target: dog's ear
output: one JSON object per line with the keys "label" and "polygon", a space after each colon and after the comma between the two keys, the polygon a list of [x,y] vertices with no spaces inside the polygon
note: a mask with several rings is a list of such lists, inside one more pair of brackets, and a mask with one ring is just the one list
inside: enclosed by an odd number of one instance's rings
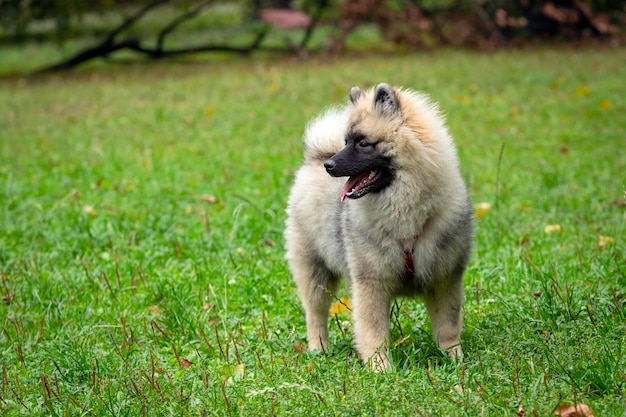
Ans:
{"label": "dog's ear", "polygon": [[352,87],[352,88],[349,95],[350,100],[352,104],[356,104],[356,103],[361,96],[362,96],[363,92],[359,87],[355,86],[356,87]]}
{"label": "dog's ear", "polygon": [[399,102],[394,88],[389,85],[390,84],[382,83],[376,87],[375,92],[374,101],[374,105],[378,110],[381,114],[392,115],[399,111]]}

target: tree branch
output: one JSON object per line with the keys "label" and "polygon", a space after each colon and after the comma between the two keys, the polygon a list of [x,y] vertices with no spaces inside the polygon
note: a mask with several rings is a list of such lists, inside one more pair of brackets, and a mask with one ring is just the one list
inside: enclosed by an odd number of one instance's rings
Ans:
{"label": "tree branch", "polygon": [[227,52],[245,54],[260,49],[277,52],[295,52],[300,51],[306,46],[323,11],[328,4],[327,0],[320,0],[314,17],[308,27],[299,48],[261,48],[261,44],[270,30],[269,26],[258,31],[248,45],[241,46],[221,45],[207,45],[194,47],[173,49],[164,49],[165,38],[183,22],[194,17],[211,4],[215,0],[203,0],[185,13],[175,18],[157,34],[156,47],[147,47],[142,44],[139,39],[131,38],[120,40],[115,40],[123,32],[144,16],[148,12],[157,6],[168,2],[170,0],[155,0],[150,3],[126,19],[109,34],[103,42],[83,50],[63,61],[36,71],[35,74],[71,69],[89,60],[100,57],[108,57],[111,53],[126,49],[146,56],[151,59],[159,59],[182,55],[206,52]]}
{"label": "tree branch", "polygon": [[311,38],[313,33],[316,26],[320,20],[322,14],[328,5],[328,0],[320,0],[316,2],[317,4],[317,8],[314,13],[312,17],[311,22],[307,28],[305,33],[300,43],[299,48],[301,50],[306,49],[306,46]]}
{"label": "tree branch", "polygon": [[199,14],[202,10],[209,6],[214,0],[206,0],[187,12],[172,21],[172,22],[159,32],[156,49],[158,51],[162,51],[164,42],[166,36],[174,30],[177,26],[183,22],[192,18]]}
{"label": "tree branch", "polygon": [[155,0],[148,4],[143,8],[138,11],[133,15],[128,18],[119,26],[111,32],[104,42],[106,44],[112,44],[117,36],[126,29],[134,24],[138,20],[142,18],[147,12],[156,7],[160,5],[168,2],[170,0]]}
{"label": "tree branch", "polygon": [[127,48],[136,52],[144,54],[153,59],[159,59],[188,54],[204,52],[229,52],[246,54],[254,50],[259,49],[259,45],[265,37],[268,31],[265,30],[258,33],[251,43],[247,46],[240,47],[225,45],[208,45],[196,47],[166,50],[155,48],[146,48],[141,46],[140,44],[128,45]]}
{"label": "tree branch", "polygon": [[136,39],[129,39],[116,43],[104,42],[94,47],[89,48],[78,53],[70,58],[53,65],[44,68],[36,71],[35,74],[40,74],[44,73],[70,69],[86,61],[99,57],[106,57],[113,52],[123,49],[134,49],[139,47],[139,41]]}

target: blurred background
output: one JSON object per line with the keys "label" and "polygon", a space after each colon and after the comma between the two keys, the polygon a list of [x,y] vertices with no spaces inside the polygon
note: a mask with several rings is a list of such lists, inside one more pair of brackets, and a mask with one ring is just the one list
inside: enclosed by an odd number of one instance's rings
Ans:
{"label": "blurred background", "polygon": [[305,56],[314,53],[338,53],[357,50],[426,50],[442,46],[469,47],[485,50],[550,42],[571,44],[592,43],[614,46],[624,45],[626,14],[626,3],[622,0],[280,0],[93,0],[0,0],[0,72],[5,73],[28,71],[54,71],[68,69],[101,58],[113,60],[159,59],[193,55],[248,54],[252,52],[269,51]]}

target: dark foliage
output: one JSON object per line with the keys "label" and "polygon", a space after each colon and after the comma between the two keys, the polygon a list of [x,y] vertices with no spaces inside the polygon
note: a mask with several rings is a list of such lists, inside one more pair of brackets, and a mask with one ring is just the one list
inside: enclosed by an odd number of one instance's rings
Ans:
{"label": "dark foliage", "polygon": [[385,38],[395,43],[429,47],[446,44],[494,48],[515,40],[557,38],[565,40],[577,40],[591,37],[608,39],[618,34],[618,28],[624,24],[625,7],[623,1],[613,0],[456,0],[439,2],[437,7],[422,7],[420,1],[345,0],[341,5],[340,33],[334,45],[335,49],[341,49],[348,34],[362,22],[376,22]]}

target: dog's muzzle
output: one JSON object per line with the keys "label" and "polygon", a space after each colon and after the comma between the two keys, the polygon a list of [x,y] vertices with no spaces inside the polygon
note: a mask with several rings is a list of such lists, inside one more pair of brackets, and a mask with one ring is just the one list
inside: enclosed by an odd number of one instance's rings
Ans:
{"label": "dog's muzzle", "polygon": [[336,167],[336,164],[334,160],[330,159],[328,159],[323,164],[327,172],[331,175],[333,175],[333,171]]}

